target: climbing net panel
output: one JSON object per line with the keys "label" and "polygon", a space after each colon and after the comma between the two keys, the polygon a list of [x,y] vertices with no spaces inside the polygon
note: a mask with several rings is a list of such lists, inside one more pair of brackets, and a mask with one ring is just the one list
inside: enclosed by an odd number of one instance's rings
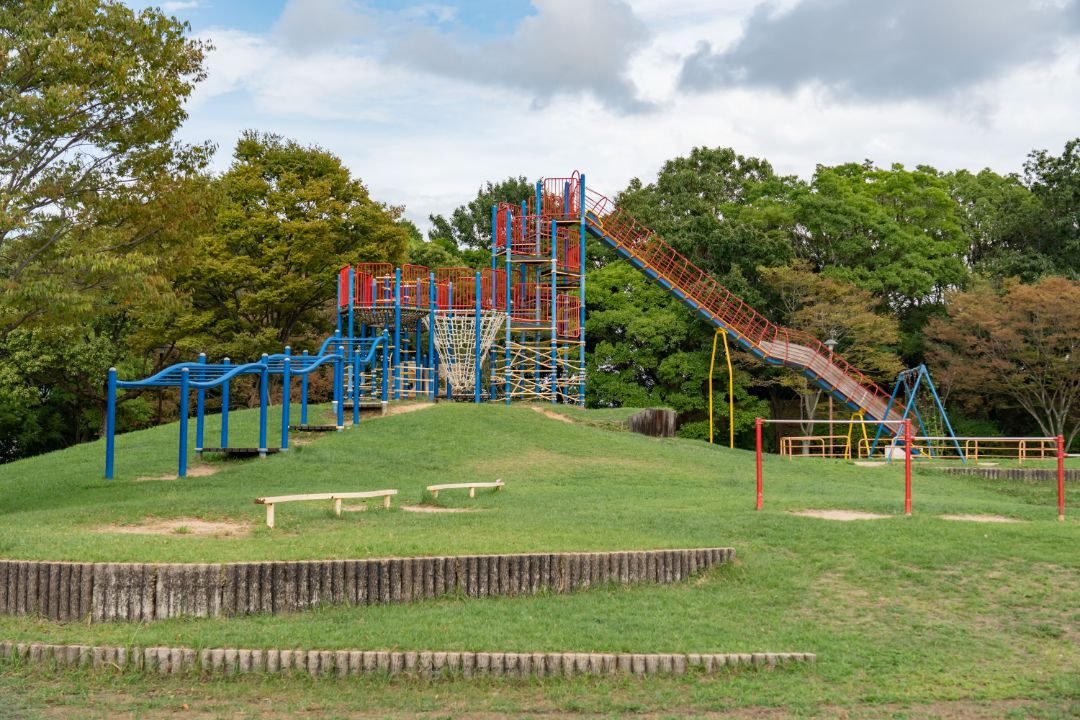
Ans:
{"label": "climbing net panel", "polygon": [[562,344],[552,348],[550,341],[540,340],[533,342],[514,342],[498,347],[494,355],[494,362],[498,364],[497,373],[508,387],[509,398],[516,400],[555,400],[568,404],[577,404],[579,400],[579,389],[584,380],[584,370],[580,366],[577,344]]}
{"label": "climbing net panel", "polygon": [[[455,312],[441,312],[435,314],[431,330],[440,359],[440,372],[448,379],[455,395],[468,395],[474,392],[476,376],[476,364],[477,318],[474,310]],[[482,365],[496,337],[505,324],[506,313],[494,311],[482,311],[479,320],[479,334],[480,346],[479,361]]]}

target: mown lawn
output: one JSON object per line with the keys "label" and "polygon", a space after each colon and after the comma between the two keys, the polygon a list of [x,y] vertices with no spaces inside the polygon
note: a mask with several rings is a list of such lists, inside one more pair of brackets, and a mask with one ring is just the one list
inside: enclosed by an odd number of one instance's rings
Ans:
{"label": "mown lawn", "polygon": [[[514,551],[620,549],[731,545],[739,562],[675,587],[602,588],[575,595],[472,600],[451,598],[412,605],[329,608],[288,616],[166,621],[147,625],[60,625],[24,618],[0,618],[0,638],[201,646],[690,652],[806,651],[819,653],[817,666],[771,672],[742,671],[713,678],[622,680],[440,682],[429,686],[410,681],[263,679],[221,680],[202,685],[107,674],[43,674],[11,669],[0,675],[0,695],[18,698],[11,707],[33,714],[55,699],[93,713],[105,699],[131,713],[167,714],[185,703],[209,716],[234,713],[386,714],[547,711],[658,715],[746,708],[780,708],[777,713],[1004,716],[1068,716],[1080,712],[1080,490],[1072,485],[1068,521],[1057,524],[1052,485],[989,482],[919,468],[914,479],[914,517],[902,517],[902,465],[867,469],[838,461],[766,459],[765,511],[754,512],[753,455],[692,441],[652,439],[602,428],[611,416],[569,425],[524,407],[444,405],[362,423],[360,428],[324,436],[267,460],[221,463],[217,474],[180,480],[137,480],[175,472],[176,425],[120,437],[116,481],[101,480],[102,446],[96,443],[0,467],[0,556],[24,559],[183,561],[325,558]],[[276,531],[266,529],[254,496],[381,487],[401,490],[390,512],[375,509],[335,519],[325,503],[280,506]],[[248,538],[115,534],[108,527],[142,523],[150,518],[195,518],[248,524]],[[416,514],[395,506],[422,502],[427,483],[497,479],[508,483],[503,493],[441,494],[439,504],[480,509],[470,514]],[[841,508],[888,514],[888,519],[842,523],[792,515],[787,510]],[[1013,524],[951,522],[940,514],[998,514],[1023,521]],[[237,440],[254,434],[254,412],[231,416]]]}

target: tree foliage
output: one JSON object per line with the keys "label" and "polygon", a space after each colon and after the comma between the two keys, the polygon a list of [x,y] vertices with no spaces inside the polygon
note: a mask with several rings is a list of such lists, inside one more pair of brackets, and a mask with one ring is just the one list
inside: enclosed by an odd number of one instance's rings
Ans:
{"label": "tree foliage", "polygon": [[325,312],[335,302],[337,269],[343,265],[364,262],[402,263],[409,240],[409,230],[399,222],[401,209],[373,201],[359,180],[353,179],[337,157],[320,148],[308,148],[274,135],[246,132],[237,144],[231,168],[216,182],[219,204],[212,231],[198,239],[194,259],[181,281],[191,296],[195,314],[191,329],[202,336],[205,347],[215,353],[247,358],[310,334],[330,330],[332,312]]}
{"label": "tree foliage", "polygon": [[1022,408],[1035,422],[1044,436],[1064,435],[1070,445],[1080,429],[1080,282],[1049,275],[1032,284],[1011,284],[1000,294],[988,283],[982,282],[966,292],[955,293],[950,298],[947,318],[932,320],[927,331],[933,342],[931,357],[936,371],[957,391],[969,393],[969,399],[990,397]]}
{"label": "tree foliage", "polygon": [[438,213],[429,217],[432,226],[429,232],[429,239],[447,242],[454,247],[464,251],[470,250],[491,251],[491,228],[492,206],[502,202],[519,204],[535,195],[535,184],[527,180],[525,176],[511,177],[496,183],[488,182],[478,190],[475,198],[464,205],[457,207],[448,218]]}
{"label": "tree foliage", "polygon": [[152,9],[137,14],[116,0],[29,0],[0,5],[0,178],[0,280],[6,291],[0,299],[0,337],[27,322],[79,319],[97,312],[100,287],[137,292],[169,238],[140,211],[165,186],[201,167],[206,149],[178,145],[173,135],[186,116],[183,103],[204,74],[202,64],[206,45],[184,37],[187,27]]}

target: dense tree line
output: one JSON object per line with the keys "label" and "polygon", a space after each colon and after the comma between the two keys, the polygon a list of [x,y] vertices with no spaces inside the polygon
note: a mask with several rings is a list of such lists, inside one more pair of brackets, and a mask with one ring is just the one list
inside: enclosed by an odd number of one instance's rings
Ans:
{"label": "dense tree line", "polygon": [[[0,200],[0,462],[95,438],[101,429],[106,369],[116,365],[124,376],[143,376],[198,352],[244,360],[284,344],[311,349],[333,326],[334,270],[342,264],[368,261],[485,267],[491,260],[490,206],[497,201],[519,202],[534,191],[524,176],[488,183],[448,217],[432,216],[427,238],[394,207],[375,200],[332,152],[250,130],[237,140],[228,171],[215,176],[205,169],[214,148],[177,142],[186,99],[204,76],[205,44],[189,39],[187,27],[153,9],[136,12],[113,0],[27,0],[0,8]],[[901,367],[930,362],[961,432],[1078,435],[1080,413],[1080,138],[1060,152],[1034,150],[1018,175],[854,163],[819,167],[809,180],[777,174],[768,161],[724,148],[699,148],[665,163],[654,182],[633,181],[617,197],[619,203],[768,318],[837,342],[836,350],[886,387]],[[587,256],[588,400],[598,406],[668,405],[679,411],[682,435],[705,438],[712,329],[602,246],[590,241]],[[717,403],[721,433],[730,421],[745,442],[755,416],[820,417],[820,395],[800,377],[736,356],[736,416]],[[118,414],[121,430],[142,427],[175,418],[175,397],[162,392],[125,395]],[[726,391],[726,374],[717,373],[716,388]]]}

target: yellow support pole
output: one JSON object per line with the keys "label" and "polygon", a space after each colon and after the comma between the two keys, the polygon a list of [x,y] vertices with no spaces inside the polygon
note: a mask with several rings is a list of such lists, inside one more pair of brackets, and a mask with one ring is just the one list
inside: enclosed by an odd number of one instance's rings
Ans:
{"label": "yellow support pole", "polygon": [[729,448],[734,449],[734,403],[733,372],[727,335],[725,331],[722,334],[728,371],[729,409]]}
{"label": "yellow support pole", "polygon": [[710,364],[709,381],[709,443],[713,445],[713,430],[714,426],[713,419],[713,382],[715,361],[715,357],[717,346],[717,338],[719,331],[714,334]]}
{"label": "yellow support pole", "polygon": [[734,417],[733,374],[729,345],[726,332],[717,329],[713,339],[709,378],[709,441],[711,445],[714,441],[713,383],[717,345],[717,337],[722,335],[728,372],[729,416],[729,447],[734,449],[734,427],[733,423]]}

